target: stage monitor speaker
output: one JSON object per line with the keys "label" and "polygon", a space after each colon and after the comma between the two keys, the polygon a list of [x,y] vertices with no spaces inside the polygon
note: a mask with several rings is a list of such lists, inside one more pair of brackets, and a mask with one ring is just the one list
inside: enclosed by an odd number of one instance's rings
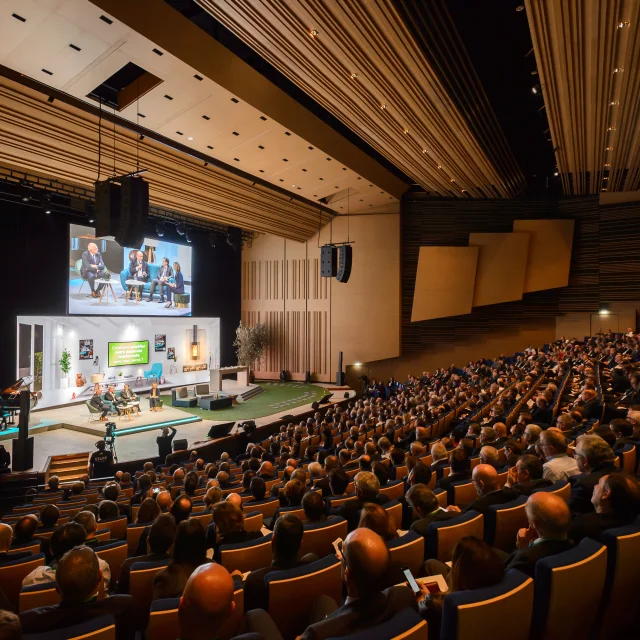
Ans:
{"label": "stage monitor speaker", "polygon": [[185,450],[188,448],[188,443],[187,439],[177,439],[173,441],[173,448],[174,452]]}
{"label": "stage monitor speaker", "polygon": [[208,434],[208,438],[220,438],[228,436],[230,432],[235,424],[235,422],[230,422],[226,423],[214,425],[210,428]]}
{"label": "stage monitor speaker", "polygon": [[294,419],[294,415],[290,414],[286,414],[288,415],[284,415],[279,419],[284,420],[292,420]]}
{"label": "stage monitor speaker", "polygon": [[121,193],[120,195],[121,188],[118,183],[106,181],[95,182],[94,186],[95,192],[95,233],[97,237],[115,235],[120,221]]}
{"label": "stage monitor speaker", "polygon": [[319,404],[325,404],[329,403],[331,398],[333,395],[333,393],[327,393],[323,398],[319,400]]}
{"label": "stage monitor speaker", "polygon": [[316,402],[313,402],[311,406],[314,411],[315,411],[319,408],[319,404],[316,400]]}
{"label": "stage monitor speaker", "polygon": [[25,439],[19,438],[13,440],[12,449],[12,469],[14,472],[19,471],[26,471],[33,468],[34,440],[32,436]]}
{"label": "stage monitor speaker", "polygon": [[339,256],[339,263],[336,278],[339,282],[344,283],[348,282],[352,267],[352,247],[349,245],[341,245],[338,250]]}
{"label": "stage monitor speaker", "polygon": [[337,247],[330,245],[325,245],[321,247],[321,277],[335,277],[337,273]]}
{"label": "stage monitor speaker", "polygon": [[119,246],[138,247],[142,245],[147,230],[149,203],[149,184],[139,177],[128,177],[121,180],[120,221],[115,239]]}

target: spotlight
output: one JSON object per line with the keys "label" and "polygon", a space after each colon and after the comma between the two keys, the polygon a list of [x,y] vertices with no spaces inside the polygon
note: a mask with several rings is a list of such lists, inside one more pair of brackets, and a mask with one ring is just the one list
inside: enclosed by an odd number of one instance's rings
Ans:
{"label": "spotlight", "polygon": [[555,171],[553,175],[556,177],[560,176],[559,175],[559,172],[557,171]]}
{"label": "spotlight", "polygon": [[43,199],[43,209],[45,214],[51,214],[52,212],[52,194],[46,193],[45,192]]}
{"label": "spotlight", "polygon": [[185,227],[182,223],[178,223],[176,226],[176,231],[179,235],[184,236],[185,234]]}
{"label": "spotlight", "polygon": [[538,84],[534,86],[533,86],[531,90],[534,95],[536,95],[539,93],[540,89],[540,85]]}
{"label": "spotlight", "polygon": [[599,315],[609,315],[610,312],[608,303],[600,303],[599,308]]}
{"label": "spotlight", "polygon": [[192,241],[192,231],[188,229],[186,229],[185,232],[184,237],[185,235],[185,240],[189,243],[193,242]]}
{"label": "spotlight", "polygon": [[218,240],[215,234],[211,233],[208,238],[210,246],[215,249],[217,246],[217,242]]}
{"label": "spotlight", "polygon": [[238,251],[241,246],[242,240],[242,233],[240,229],[236,227],[229,227],[226,234],[226,242],[234,251]]}
{"label": "spotlight", "polygon": [[159,238],[160,237],[164,237],[165,233],[165,226],[163,222],[158,222],[156,226],[156,232]]}
{"label": "spotlight", "polygon": [[91,224],[95,223],[94,207],[93,203],[86,200],[85,205],[85,213],[87,217],[88,222]]}

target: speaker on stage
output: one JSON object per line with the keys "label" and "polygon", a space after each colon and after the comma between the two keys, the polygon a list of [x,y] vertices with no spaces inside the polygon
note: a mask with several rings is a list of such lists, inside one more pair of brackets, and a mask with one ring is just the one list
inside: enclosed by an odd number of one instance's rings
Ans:
{"label": "speaker on stage", "polygon": [[288,414],[280,417],[281,420],[292,420],[294,419],[294,415],[290,414]]}
{"label": "speaker on stage", "polygon": [[19,398],[20,403],[19,422],[19,439],[24,440],[29,437],[28,429],[31,404],[31,399],[30,392],[24,389],[20,391]]}
{"label": "speaker on stage", "polygon": [[148,221],[149,199],[149,184],[139,177],[128,177],[121,180],[120,205],[120,220],[115,237],[116,242],[122,246],[135,247],[140,247],[144,239]]}
{"label": "speaker on stage", "polygon": [[321,247],[321,277],[334,277],[337,273],[337,247],[330,245],[325,245]]}
{"label": "speaker on stage", "polygon": [[352,247],[349,245],[341,245],[338,250],[339,260],[339,264],[336,277],[337,281],[344,283],[348,282],[352,267]]}
{"label": "speaker on stage", "polygon": [[12,453],[12,471],[27,471],[33,467],[34,441],[34,437],[29,437],[25,439],[19,438],[13,440]]}
{"label": "speaker on stage", "polygon": [[185,450],[188,448],[188,443],[187,439],[177,439],[173,441],[173,448],[174,452]]}
{"label": "speaker on stage", "polygon": [[231,430],[235,424],[235,422],[230,422],[211,426],[207,436],[214,439],[228,436]]}

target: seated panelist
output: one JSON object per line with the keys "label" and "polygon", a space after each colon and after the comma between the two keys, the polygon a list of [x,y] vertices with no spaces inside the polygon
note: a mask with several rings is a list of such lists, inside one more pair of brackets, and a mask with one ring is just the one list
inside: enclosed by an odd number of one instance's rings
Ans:
{"label": "seated panelist", "polygon": [[104,402],[102,398],[101,393],[100,384],[96,383],[94,387],[94,394],[90,401],[90,405],[97,409],[101,411],[101,415],[100,420],[105,420],[110,410],[110,405]]}
{"label": "seated panelist", "polygon": [[167,297],[168,301],[165,307],[168,308],[172,306],[172,294],[184,293],[184,280],[181,271],[180,263],[174,262],[173,266],[174,270],[174,282],[167,282]]}
{"label": "seated panelist", "polygon": [[117,411],[118,415],[121,415],[121,411],[120,407],[121,401],[117,397],[114,388],[111,384],[104,396],[105,403],[110,403],[112,410]]}
{"label": "seated panelist", "polygon": [[86,251],[84,251],[81,258],[82,262],[80,271],[82,277],[86,279],[89,284],[91,292],[91,296],[95,298],[99,297],[99,293],[104,285],[100,284],[96,289],[95,280],[103,278],[106,268],[104,262],[96,244],[94,243],[89,243]]}
{"label": "seated panelist", "polygon": [[169,263],[169,258],[163,257],[162,264],[158,271],[157,277],[152,280],[149,295],[148,302],[151,302],[156,288],[159,288],[160,296],[159,302],[164,303],[164,291],[168,284],[169,279],[173,277],[173,270]]}
{"label": "seated panelist", "polygon": [[[134,392],[130,389],[129,384],[125,383],[123,391],[121,393],[121,399],[127,402],[135,402],[139,400],[139,396]],[[135,408],[138,414],[140,413],[140,405],[138,404]]]}

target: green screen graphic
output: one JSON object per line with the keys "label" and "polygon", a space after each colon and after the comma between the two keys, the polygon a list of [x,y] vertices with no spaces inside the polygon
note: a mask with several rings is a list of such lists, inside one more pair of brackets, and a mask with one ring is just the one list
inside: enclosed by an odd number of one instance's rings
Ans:
{"label": "green screen graphic", "polygon": [[149,360],[149,340],[144,341],[114,342],[108,342],[108,367],[114,367],[141,364],[147,364]]}

